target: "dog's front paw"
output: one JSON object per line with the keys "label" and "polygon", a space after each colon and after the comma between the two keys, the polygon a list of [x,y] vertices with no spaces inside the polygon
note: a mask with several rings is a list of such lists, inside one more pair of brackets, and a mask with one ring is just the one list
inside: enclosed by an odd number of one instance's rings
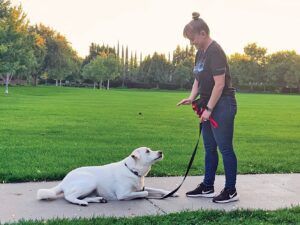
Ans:
{"label": "dog's front paw", "polygon": [[95,197],[95,202],[102,203],[107,203],[107,200],[103,197]]}
{"label": "dog's front paw", "polygon": [[108,201],[104,198],[103,198],[98,202],[103,203],[107,203]]}
{"label": "dog's front paw", "polygon": [[84,207],[88,206],[88,202],[81,202],[77,205],[81,206],[85,206]]}

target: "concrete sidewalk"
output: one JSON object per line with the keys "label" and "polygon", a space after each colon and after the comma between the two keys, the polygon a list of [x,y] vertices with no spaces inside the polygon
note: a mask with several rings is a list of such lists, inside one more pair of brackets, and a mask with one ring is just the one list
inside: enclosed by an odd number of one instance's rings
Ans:
{"label": "concrete sidewalk", "polygon": [[[237,185],[237,189],[240,196],[240,201],[226,204],[220,204],[212,203],[211,199],[199,198],[189,198],[185,197],[185,192],[195,188],[198,183],[202,181],[202,177],[198,176],[188,177],[179,191],[180,197],[161,200],[149,200],[143,199],[128,201],[111,201],[106,204],[90,203],[88,207],[82,207],[70,204],[63,199],[59,199],[52,201],[36,201],[36,193],[39,188],[49,188],[57,184],[57,182],[45,182],[10,184],[0,184],[0,223],[17,221],[20,219],[37,219],[91,217],[96,216],[117,216],[115,217],[146,215],[159,215],[186,210],[211,209],[225,210],[246,209],[264,209],[273,210],[285,207],[295,206],[300,204],[300,174],[263,174],[261,175],[238,175]],[[148,177],[145,182],[146,186],[168,189],[169,190],[175,188],[181,181],[183,177]],[[218,194],[223,187],[224,181],[224,176],[216,176],[215,188]]]}

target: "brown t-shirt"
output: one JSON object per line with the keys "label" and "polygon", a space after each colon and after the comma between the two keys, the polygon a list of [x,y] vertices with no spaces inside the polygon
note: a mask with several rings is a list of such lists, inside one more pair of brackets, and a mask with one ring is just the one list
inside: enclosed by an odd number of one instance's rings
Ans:
{"label": "brown t-shirt", "polygon": [[227,58],[223,50],[219,44],[214,40],[209,46],[205,52],[198,50],[196,54],[194,72],[195,77],[199,83],[199,93],[201,97],[210,98],[215,83],[213,77],[220,75],[225,74],[225,85],[221,95],[225,95],[234,96],[235,94],[235,88],[232,87],[231,78]]}

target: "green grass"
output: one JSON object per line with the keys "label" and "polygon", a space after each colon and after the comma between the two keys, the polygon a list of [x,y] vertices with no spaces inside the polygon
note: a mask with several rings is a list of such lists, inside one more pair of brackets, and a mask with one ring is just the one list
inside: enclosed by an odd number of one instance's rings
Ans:
{"label": "green grass", "polygon": [[295,225],[300,224],[300,207],[296,207],[291,209],[283,209],[275,211],[266,211],[258,210],[252,211],[240,210],[228,212],[222,211],[204,211],[188,212],[174,213],[162,216],[149,216],[129,218],[104,218],[82,219],[75,219],[71,220],[65,219],[60,219],[44,221],[21,221],[13,225],[42,225],[46,224],[51,225],[108,225],[112,224],[117,225],[142,225],[147,224],[156,225],[168,225],[166,224],[179,225],[228,225],[226,224],[235,225],[245,224],[252,225],[286,225],[284,224]]}
{"label": "green grass", "polygon": [[[187,163],[196,141],[198,130],[198,120],[190,106],[176,107],[177,102],[188,95],[188,92],[176,91],[141,90],[130,90],[122,89],[102,90],[50,87],[16,87],[10,89],[9,96],[0,95],[0,182],[12,182],[42,180],[55,180],[63,178],[66,173],[76,167],[87,165],[100,165],[123,159],[135,148],[141,146],[148,146],[154,149],[162,149],[165,154],[165,159],[153,167],[150,176],[167,176],[184,174]],[[238,173],[281,173],[300,172],[300,96],[265,94],[238,94],[238,113],[236,118],[234,143],[238,161]],[[200,148],[190,174],[195,175],[203,174],[203,148]],[[223,174],[223,168],[221,160],[217,174]]]}

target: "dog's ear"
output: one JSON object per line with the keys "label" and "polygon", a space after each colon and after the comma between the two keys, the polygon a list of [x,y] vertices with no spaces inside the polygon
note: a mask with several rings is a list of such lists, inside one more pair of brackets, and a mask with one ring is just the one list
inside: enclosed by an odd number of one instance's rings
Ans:
{"label": "dog's ear", "polygon": [[132,154],[131,156],[133,159],[138,160],[140,158],[138,154],[136,153]]}

